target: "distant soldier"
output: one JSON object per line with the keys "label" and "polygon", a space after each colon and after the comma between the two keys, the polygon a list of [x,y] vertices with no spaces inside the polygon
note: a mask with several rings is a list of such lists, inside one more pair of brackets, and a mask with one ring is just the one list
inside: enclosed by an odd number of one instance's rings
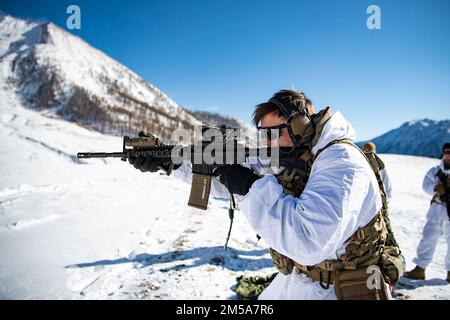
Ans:
{"label": "distant soldier", "polygon": [[[392,186],[387,172],[383,163],[383,162],[380,161],[379,172],[385,188],[386,193],[388,200],[390,200],[392,196]],[[376,154],[376,144],[370,141],[363,146],[362,150],[366,153],[371,153]],[[377,155],[376,157],[378,159],[379,159]]]}
{"label": "distant soldier", "polygon": [[450,143],[446,143],[443,147],[443,157],[441,163],[428,171],[423,182],[423,188],[425,192],[433,196],[429,210],[427,214],[427,221],[424,227],[422,239],[417,250],[417,256],[414,260],[417,266],[412,270],[405,273],[405,277],[418,280],[425,280],[425,270],[431,261],[438,241],[441,235],[445,236],[448,245],[445,265],[447,272],[447,281],[450,281],[450,196],[449,192],[450,182]]}

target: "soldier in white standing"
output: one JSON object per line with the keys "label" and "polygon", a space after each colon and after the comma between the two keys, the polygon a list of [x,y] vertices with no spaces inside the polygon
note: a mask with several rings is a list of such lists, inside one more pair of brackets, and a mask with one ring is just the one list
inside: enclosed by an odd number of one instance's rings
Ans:
{"label": "soldier in white standing", "polygon": [[427,172],[423,181],[423,190],[428,194],[432,196],[431,204],[426,217],[426,223],[423,230],[422,238],[417,249],[417,254],[415,259],[413,260],[416,266],[413,270],[405,273],[405,277],[417,280],[425,280],[425,270],[432,260],[438,240],[442,235],[446,239],[447,245],[447,254],[445,258],[445,267],[447,271],[447,281],[450,281],[450,217],[449,206],[450,196],[449,192],[450,184],[450,143],[446,143],[442,148],[443,156],[439,165],[432,168]]}

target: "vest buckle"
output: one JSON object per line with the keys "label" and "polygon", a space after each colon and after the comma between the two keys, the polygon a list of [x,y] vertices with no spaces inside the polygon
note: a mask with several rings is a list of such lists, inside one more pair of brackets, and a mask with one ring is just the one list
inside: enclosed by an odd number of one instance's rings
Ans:
{"label": "vest buckle", "polygon": [[363,229],[361,229],[357,231],[356,235],[358,239],[359,240],[364,240],[365,236],[365,233]]}

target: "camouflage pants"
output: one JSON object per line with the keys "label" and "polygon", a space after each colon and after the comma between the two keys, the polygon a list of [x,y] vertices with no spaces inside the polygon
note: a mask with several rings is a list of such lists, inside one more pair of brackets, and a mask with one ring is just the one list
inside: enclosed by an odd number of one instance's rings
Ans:
{"label": "camouflage pants", "polygon": [[239,300],[256,300],[261,293],[265,288],[269,286],[269,285],[278,273],[274,273],[263,277],[260,276],[248,277],[241,276],[236,279],[237,281],[236,292]]}

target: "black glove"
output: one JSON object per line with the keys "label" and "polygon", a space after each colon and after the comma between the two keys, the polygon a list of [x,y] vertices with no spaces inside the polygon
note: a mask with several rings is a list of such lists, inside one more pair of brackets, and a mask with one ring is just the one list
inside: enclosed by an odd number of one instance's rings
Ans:
{"label": "black glove", "polygon": [[260,178],[259,176],[255,174],[252,170],[242,166],[238,165],[226,165],[216,169],[214,172],[214,176],[219,176],[220,181],[232,194],[236,194],[243,195],[247,194],[250,188],[254,182]]}
{"label": "black glove", "polygon": [[155,172],[159,170],[158,166],[162,164],[160,164],[151,156],[146,157],[140,156],[138,157],[129,157],[128,159],[129,163],[133,165],[136,169],[138,169],[143,172]]}
{"label": "black glove", "polygon": [[[167,162],[163,162],[159,161],[153,157],[151,156],[145,157],[141,156],[139,157],[129,157],[128,159],[129,163],[133,165],[136,169],[138,169],[143,172],[155,172],[162,168],[163,170],[167,172],[172,164],[172,162],[171,161]],[[173,170],[174,170],[178,169],[181,165],[182,164],[175,164],[172,169]]]}

